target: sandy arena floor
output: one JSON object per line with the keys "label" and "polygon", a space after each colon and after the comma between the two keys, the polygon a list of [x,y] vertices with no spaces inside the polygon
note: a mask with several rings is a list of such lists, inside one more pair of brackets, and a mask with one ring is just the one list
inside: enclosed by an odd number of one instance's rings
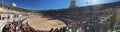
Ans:
{"label": "sandy arena floor", "polygon": [[53,20],[48,20],[51,18],[46,18],[38,17],[34,17],[36,18],[31,18],[33,19],[29,21],[28,24],[30,26],[35,29],[44,31],[48,31],[52,29],[50,28],[55,28],[53,29],[57,28],[60,29],[62,27],[66,27],[65,23],[60,20],[55,19]]}

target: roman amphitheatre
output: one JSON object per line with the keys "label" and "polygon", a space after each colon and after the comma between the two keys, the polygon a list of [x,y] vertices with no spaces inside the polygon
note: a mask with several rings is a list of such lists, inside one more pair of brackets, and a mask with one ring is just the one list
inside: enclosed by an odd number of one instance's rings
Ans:
{"label": "roman amphitheatre", "polygon": [[[110,26],[114,27],[113,26],[109,24],[114,23],[113,20],[117,19],[120,20],[119,17],[120,19],[119,14],[120,16],[119,12],[120,14],[119,10],[120,12],[120,2],[111,3],[105,4],[96,5],[81,7],[76,7],[75,2],[76,1],[71,1],[70,7],[68,8],[63,9],[47,10],[31,10],[17,7],[4,5],[2,4],[0,4],[0,12],[2,17],[1,18],[1,19],[4,18],[2,19],[6,18],[5,19],[6,20],[0,20],[0,25],[1,23],[0,28],[0,32],[1,32],[6,24],[6,23],[10,22],[10,23],[12,22],[19,23],[18,26],[21,27],[21,26],[25,28],[30,28],[28,27],[34,28],[30,30],[33,31],[35,28],[35,32],[36,30],[45,31],[49,31],[52,29],[50,28],[56,29],[56,28],[60,29],[62,27],[66,27],[70,29],[68,31],[72,30],[76,30],[77,28],[81,28],[81,30],[90,31],[85,28],[90,28],[85,26],[89,26],[93,27],[89,29],[94,30],[92,31],[96,32],[100,31],[105,32],[110,29],[111,29]],[[10,18],[11,19],[6,19],[10,17],[6,17],[4,16],[7,16],[9,15],[11,17]],[[24,29],[22,28],[18,28],[20,29],[24,31]],[[24,25],[23,26],[19,24],[23,24],[25,23],[25,25]],[[58,19],[51,18],[54,17]],[[26,25],[26,24],[26,22],[28,26],[24,26]],[[104,27],[108,28],[106,29],[106,31]],[[112,21],[109,19],[113,19]],[[75,31],[70,31],[73,32]],[[90,12],[91,11],[93,12]],[[23,16],[20,16],[21,15]],[[14,17],[15,16],[17,17]],[[116,16],[118,17],[115,17]],[[23,23],[20,23],[21,22]],[[75,22],[77,23],[74,23]],[[95,25],[92,25],[93,24]]]}

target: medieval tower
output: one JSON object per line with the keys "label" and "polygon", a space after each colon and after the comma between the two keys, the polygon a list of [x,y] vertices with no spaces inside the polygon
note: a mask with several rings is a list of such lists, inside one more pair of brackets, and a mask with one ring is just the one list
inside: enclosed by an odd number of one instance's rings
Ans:
{"label": "medieval tower", "polygon": [[70,5],[69,8],[75,8],[76,6],[76,1],[74,0],[72,0]]}

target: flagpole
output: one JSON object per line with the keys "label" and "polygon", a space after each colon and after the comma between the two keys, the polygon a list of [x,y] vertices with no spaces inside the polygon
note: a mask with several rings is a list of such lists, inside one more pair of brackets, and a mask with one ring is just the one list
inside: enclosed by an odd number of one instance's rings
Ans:
{"label": "flagpole", "polygon": [[2,0],[2,8],[5,8],[3,6],[4,4],[4,0]]}

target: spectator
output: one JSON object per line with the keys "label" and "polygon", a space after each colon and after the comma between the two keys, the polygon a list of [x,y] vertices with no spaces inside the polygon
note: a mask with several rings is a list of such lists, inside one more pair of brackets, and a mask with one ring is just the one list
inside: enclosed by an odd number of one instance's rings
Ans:
{"label": "spectator", "polygon": [[5,25],[5,26],[2,31],[3,32],[9,32],[9,25]]}
{"label": "spectator", "polygon": [[50,32],[53,32],[53,28],[51,28]]}
{"label": "spectator", "polygon": [[57,29],[56,27],[55,32],[59,32],[58,27]]}

